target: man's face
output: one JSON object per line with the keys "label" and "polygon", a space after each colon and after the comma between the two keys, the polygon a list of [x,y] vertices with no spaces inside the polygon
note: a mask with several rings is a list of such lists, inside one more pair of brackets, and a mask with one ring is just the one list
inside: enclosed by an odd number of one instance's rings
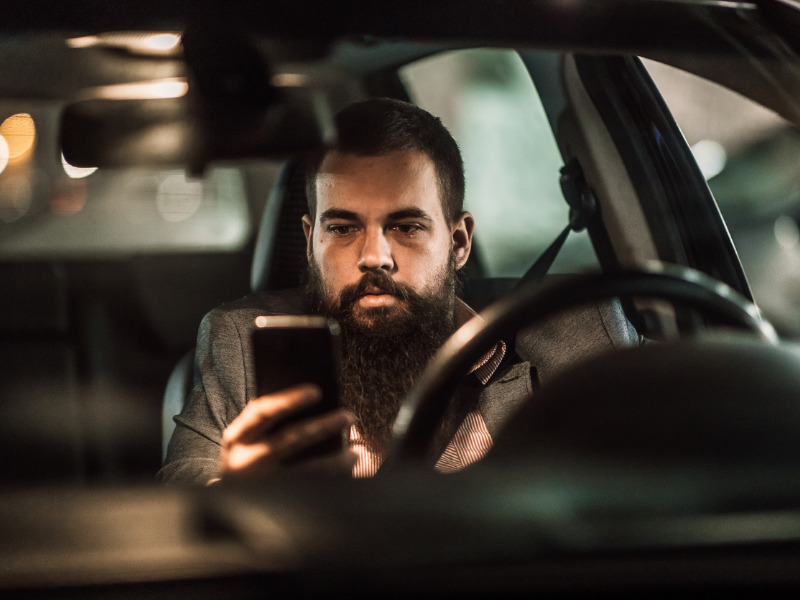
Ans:
{"label": "man's face", "polygon": [[[465,265],[470,250],[473,225],[472,217],[466,212],[452,225],[444,217],[434,165],[426,155],[417,151],[405,151],[377,157],[368,157],[332,152],[323,161],[316,180],[317,210],[313,223],[309,215],[303,219],[309,258],[320,279],[326,305],[338,308],[343,290],[350,293],[354,321],[368,327],[387,318],[409,312],[401,290],[404,286],[424,297],[435,296],[449,274]],[[366,274],[371,272],[381,274],[377,277]]]}

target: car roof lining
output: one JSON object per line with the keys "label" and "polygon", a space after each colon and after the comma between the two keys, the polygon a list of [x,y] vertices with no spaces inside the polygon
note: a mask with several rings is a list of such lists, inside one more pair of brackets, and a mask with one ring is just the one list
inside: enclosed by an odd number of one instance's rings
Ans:
{"label": "car roof lining", "polygon": [[[313,60],[318,70],[324,68],[342,70],[352,75],[365,77],[377,72],[384,72],[435,53],[469,47],[505,47],[519,49],[597,54],[640,55],[678,68],[711,80],[755,100],[800,125],[800,90],[796,70],[786,63],[797,56],[775,38],[768,47],[763,40],[758,46],[717,33],[715,42],[696,48],[690,41],[685,48],[655,40],[632,43],[621,40],[614,44],[597,41],[594,45],[571,43],[568,38],[559,43],[533,34],[526,39],[504,39],[499,35],[473,39],[446,37],[437,40],[432,32],[429,37],[393,37],[345,35],[331,38],[327,53]],[[44,25],[8,35],[0,43],[0,61],[4,66],[4,76],[0,82],[0,96],[23,98],[70,98],[86,87],[103,84],[184,76],[186,70],[183,61],[174,57],[147,57],[101,48],[69,48],[64,40],[78,34],[60,28],[45,32]],[[298,51],[298,60],[292,60],[291,49],[274,59],[277,70],[309,58]],[[254,34],[268,55],[271,37]],[[317,40],[309,43],[317,50],[327,45]],[[301,48],[306,42],[302,37],[297,40]],[[30,73],[42,73],[41,77],[31,77]],[[755,16],[749,15],[749,22],[755,21]]]}

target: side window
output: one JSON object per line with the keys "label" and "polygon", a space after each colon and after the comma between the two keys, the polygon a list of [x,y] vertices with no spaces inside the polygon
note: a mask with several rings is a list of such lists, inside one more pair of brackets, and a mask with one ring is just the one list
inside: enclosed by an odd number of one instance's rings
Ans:
{"label": "side window", "polygon": [[756,301],[764,314],[784,337],[800,338],[800,182],[800,131],[775,113],[729,90],[708,81],[660,63],[643,61],[691,148],[697,162],[706,179],[729,229]]}
{"label": "side window", "polygon": [[[568,210],[559,186],[559,171],[562,160],[538,95],[521,59],[514,51],[499,49],[471,49],[442,54],[413,63],[402,70],[401,75],[413,101],[442,119],[460,146],[465,165],[467,184],[465,206],[476,218],[476,248],[487,275],[494,277],[520,277],[567,224]],[[572,233],[550,272],[569,272],[597,263],[586,233]]]}

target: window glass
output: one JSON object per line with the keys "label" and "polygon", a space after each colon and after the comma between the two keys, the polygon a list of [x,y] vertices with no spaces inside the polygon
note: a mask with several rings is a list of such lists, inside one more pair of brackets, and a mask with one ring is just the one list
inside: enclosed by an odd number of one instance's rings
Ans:
{"label": "window glass", "polygon": [[644,63],[688,142],[726,221],[757,303],[766,316],[785,337],[800,338],[800,235],[797,224],[800,219],[800,132],[780,116],[740,95],[708,81],[660,63],[645,60]]}
{"label": "window glass", "polygon": [[244,244],[250,234],[250,220],[244,178],[237,168],[211,168],[201,179],[188,178],[183,170],[127,169],[77,169],[64,162],[57,144],[59,105],[55,103],[31,102],[0,102],[0,258],[61,256],[106,256],[128,252],[217,251],[236,250]]}
{"label": "window glass", "polygon": [[[476,218],[476,249],[488,276],[515,277],[522,275],[567,224],[568,210],[559,186],[559,170],[563,163],[538,95],[521,59],[514,51],[499,49],[471,49],[438,55],[407,66],[401,75],[413,101],[441,118],[459,144],[464,159],[467,183],[465,206]],[[550,272],[575,270],[596,263],[587,235],[573,233]]]}

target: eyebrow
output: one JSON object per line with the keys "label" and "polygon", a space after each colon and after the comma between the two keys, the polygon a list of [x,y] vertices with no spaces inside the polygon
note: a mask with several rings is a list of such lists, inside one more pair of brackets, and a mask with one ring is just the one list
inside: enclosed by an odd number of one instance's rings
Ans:
{"label": "eyebrow", "polygon": [[358,218],[356,213],[340,209],[330,209],[320,213],[320,223],[324,223],[331,220],[357,220]]}
{"label": "eyebrow", "polygon": [[415,219],[432,221],[433,220],[431,216],[423,210],[415,208],[410,208],[393,212],[389,214],[389,220]]}
{"label": "eyebrow", "polygon": [[[417,208],[408,208],[392,212],[388,216],[388,220],[393,221],[405,219],[415,219],[433,221],[432,217],[426,212]],[[338,220],[355,221],[359,218],[356,212],[335,208],[326,210],[320,214],[320,223],[324,223],[331,220]]]}

